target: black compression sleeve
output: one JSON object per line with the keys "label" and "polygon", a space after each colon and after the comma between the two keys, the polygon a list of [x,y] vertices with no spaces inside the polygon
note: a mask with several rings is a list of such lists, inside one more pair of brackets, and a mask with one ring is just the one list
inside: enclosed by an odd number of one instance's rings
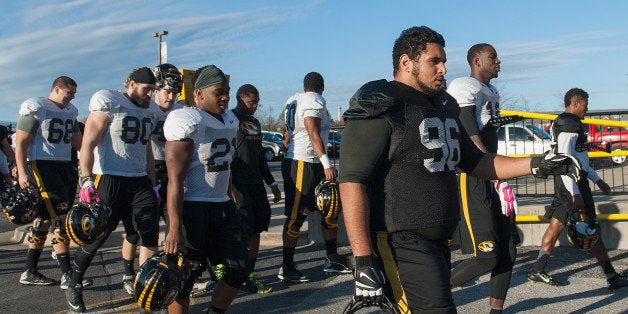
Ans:
{"label": "black compression sleeve", "polygon": [[340,152],[340,163],[341,165],[339,175],[340,182],[353,182],[366,184],[370,176],[377,168],[381,159],[387,157],[386,153],[388,152],[391,131],[391,127],[385,119],[381,118],[377,119],[348,119],[343,133],[342,148]]}
{"label": "black compression sleeve", "polygon": [[468,135],[471,136],[475,135],[479,135],[479,131],[477,123],[476,110],[476,106],[474,105],[467,106],[461,107],[459,117],[462,125],[465,129]]}

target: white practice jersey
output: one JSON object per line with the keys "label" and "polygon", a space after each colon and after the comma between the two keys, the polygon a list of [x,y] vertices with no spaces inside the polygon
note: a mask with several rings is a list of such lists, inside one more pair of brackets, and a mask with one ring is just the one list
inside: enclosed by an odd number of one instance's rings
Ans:
{"label": "white practice jersey", "polygon": [[323,142],[323,147],[326,152],[328,141],[328,134],[331,127],[331,119],[328,111],[326,107],[326,101],[320,94],[313,92],[307,92],[305,93],[298,93],[288,99],[286,105],[284,115],[286,124],[288,128],[290,139],[285,157],[291,159],[300,160],[312,163],[320,163],[314,151],[308,134],[304,124],[304,119],[307,117],[321,118],[321,123],[320,136]]}
{"label": "white practice jersey", "polygon": [[90,101],[89,108],[90,112],[101,112],[107,114],[110,120],[101,140],[94,151],[95,159],[92,171],[96,174],[105,174],[132,177],[145,176],[147,164],[147,144],[158,117],[158,113],[155,109],[155,103],[147,108],[142,108],[137,106],[126,97],[123,92],[114,90],[100,90],[93,95]]}
{"label": "white practice jersey", "polygon": [[42,97],[37,98],[29,98],[22,103],[19,112],[20,116],[30,115],[39,121],[40,125],[28,150],[28,160],[46,160],[67,161],[71,161],[72,138],[78,114],[78,110],[71,103],[62,109],[49,99]]}
{"label": "white practice jersey", "polygon": [[152,132],[151,139],[152,149],[153,155],[155,160],[164,161],[165,159],[165,142],[166,140],[164,136],[163,129],[164,123],[168,114],[174,110],[183,108],[183,106],[175,102],[167,111],[163,111],[157,106],[156,110],[157,110],[159,117],[156,125]]}
{"label": "white practice jersey", "polygon": [[227,194],[231,172],[231,165],[236,147],[236,138],[239,122],[236,116],[229,109],[221,115],[223,121],[196,107],[188,107],[170,112],[164,124],[164,136],[169,141],[176,141],[186,139],[194,140],[194,146],[189,170],[184,185],[184,201],[223,202],[230,199]]}
{"label": "white practice jersey", "polygon": [[478,80],[472,77],[463,77],[455,79],[449,83],[447,90],[448,93],[455,98],[461,108],[467,106],[476,106],[476,114],[478,129],[481,131],[491,118],[499,117],[499,104],[500,96],[495,87],[490,84],[484,84]]}

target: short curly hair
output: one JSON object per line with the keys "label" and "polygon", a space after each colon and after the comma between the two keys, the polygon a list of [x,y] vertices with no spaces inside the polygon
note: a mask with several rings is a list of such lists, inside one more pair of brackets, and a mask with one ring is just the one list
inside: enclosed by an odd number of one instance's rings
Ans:
{"label": "short curly hair", "polygon": [[442,35],[426,26],[421,26],[419,27],[415,26],[402,31],[401,35],[396,40],[394,44],[392,56],[393,66],[393,75],[396,75],[399,69],[399,59],[403,54],[407,54],[413,60],[419,57],[426,49],[427,43],[434,43],[445,47],[445,41]]}
{"label": "short curly hair", "polygon": [[571,102],[574,98],[578,98],[584,100],[588,100],[589,96],[587,92],[582,89],[578,88],[573,88],[569,90],[565,93],[564,100],[564,104],[565,108],[570,106]]}

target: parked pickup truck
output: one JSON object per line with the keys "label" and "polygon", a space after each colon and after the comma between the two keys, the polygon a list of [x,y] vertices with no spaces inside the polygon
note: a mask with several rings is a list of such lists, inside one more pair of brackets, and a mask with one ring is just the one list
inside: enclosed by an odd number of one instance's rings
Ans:
{"label": "parked pickup truck", "polygon": [[[604,141],[611,144],[612,150],[623,150],[628,149],[628,129],[620,127],[612,126],[607,126],[591,124],[587,124],[588,128],[587,137],[588,142],[600,142]],[[614,156],[610,158],[614,164],[620,165],[626,163],[626,156]]]}

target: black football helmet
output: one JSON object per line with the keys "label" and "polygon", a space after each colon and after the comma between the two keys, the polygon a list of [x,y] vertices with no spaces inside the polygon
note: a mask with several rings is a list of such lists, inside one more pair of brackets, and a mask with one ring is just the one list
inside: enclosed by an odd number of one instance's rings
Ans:
{"label": "black football helmet", "polygon": [[572,210],[570,214],[566,225],[568,238],[569,242],[576,247],[582,250],[590,250],[596,243],[599,239],[600,233],[600,226],[598,221],[594,215],[585,213],[585,209],[580,209],[578,210]]}
{"label": "black football helmet", "polygon": [[190,271],[190,264],[185,253],[172,254],[167,254],[163,251],[160,251],[147,260],[141,267],[137,274],[134,282],[135,300],[140,307],[148,311],[158,311],[164,309],[176,299],[189,275]]}
{"label": "black football helmet", "polygon": [[39,210],[43,203],[43,200],[37,188],[32,186],[21,190],[17,185],[13,185],[13,186],[6,188],[2,191],[2,198],[5,214],[9,221],[14,224],[22,225],[30,223],[37,218]]}
{"label": "black football helmet", "polygon": [[179,93],[181,90],[183,82],[181,73],[179,71],[174,65],[166,63],[157,66],[152,70],[156,79],[156,89],[159,90],[165,88],[173,90],[175,93]]}
{"label": "black football helmet", "polygon": [[338,215],[341,210],[341,206],[338,181],[334,180],[329,181],[324,179],[316,186],[315,191],[316,203],[317,207],[324,219],[332,220],[337,219]]}
{"label": "black football helmet", "polygon": [[66,216],[65,226],[67,235],[69,236],[72,241],[81,246],[92,244],[106,234],[107,230],[107,222],[112,211],[105,205],[97,203],[89,203],[79,202],[72,207]]}

